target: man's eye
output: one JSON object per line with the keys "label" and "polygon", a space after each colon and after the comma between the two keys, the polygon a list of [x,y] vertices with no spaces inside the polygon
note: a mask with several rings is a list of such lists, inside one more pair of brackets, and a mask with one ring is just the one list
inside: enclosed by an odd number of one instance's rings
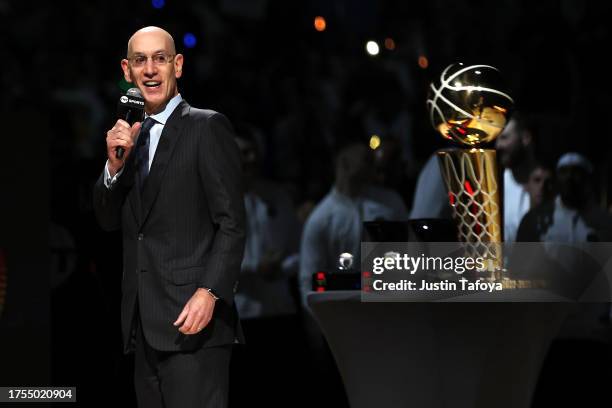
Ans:
{"label": "man's eye", "polygon": [[160,54],[153,56],[153,59],[155,63],[165,63],[166,61],[166,56],[163,54]]}
{"label": "man's eye", "polygon": [[146,57],[142,56],[138,56],[134,58],[135,63],[137,64],[141,64],[145,62],[146,61]]}

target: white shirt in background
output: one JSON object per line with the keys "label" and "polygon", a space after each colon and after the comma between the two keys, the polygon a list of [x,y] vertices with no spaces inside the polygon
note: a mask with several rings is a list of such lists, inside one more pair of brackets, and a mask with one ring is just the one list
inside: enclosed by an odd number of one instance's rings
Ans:
{"label": "white shirt in background", "polygon": [[522,184],[518,183],[514,177],[510,169],[505,169],[503,174],[504,180],[504,201],[503,205],[504,223],[504,242],[515,242],[520,223],[524,215],[529,211],[531,203],[529,194]]}

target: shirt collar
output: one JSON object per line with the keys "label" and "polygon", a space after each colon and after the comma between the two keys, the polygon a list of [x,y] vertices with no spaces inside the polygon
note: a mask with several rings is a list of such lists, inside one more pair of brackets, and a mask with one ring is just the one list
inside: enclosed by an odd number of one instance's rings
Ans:
{"label": "shirt collar", "polygon": [[[183,100],[181,95],[177,93],[177,95],[170,99],[166,105],[163,111],[156,114],[150,115],[150,117],[160,124],[165,125],[169,117],[175,109],[180,103]],[[149,115],[145,114],[145,118],[149,117]]]}

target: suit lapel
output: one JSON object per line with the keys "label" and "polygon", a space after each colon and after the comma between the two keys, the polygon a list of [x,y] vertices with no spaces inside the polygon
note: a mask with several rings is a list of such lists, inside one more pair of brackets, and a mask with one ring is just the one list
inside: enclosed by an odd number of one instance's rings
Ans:
{"label": "suit lapel", "polygon": [[140,193],[138,188],[137,175],[134,168],[135,165],[134,154],[131,154],[128,158],[125,164],[125,173],[121,177],[122,181],[127,184],[124,185],[130,190],[128,195],[128,199],[134,218],[136,221],[137,225],[140,225],[141,213],[141,198]]}
{"label": "suit lapel", "polygon": [[185,101],[182,101],[173,112],[168,119],[163,129],[148,176],[145,182],[142,194],[141,201],[142,216],[139,225],[145,224],[146,220],[159,191],[160,186],[168,164],[185,123],[184,117],[188,115],[190,107]]}

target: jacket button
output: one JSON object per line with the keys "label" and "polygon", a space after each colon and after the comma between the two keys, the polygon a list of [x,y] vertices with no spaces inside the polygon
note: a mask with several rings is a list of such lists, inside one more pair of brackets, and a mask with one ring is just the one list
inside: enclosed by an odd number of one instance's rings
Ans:
{"label": "jacket button", "polygon": [[141,241],[143,240],[144,236],[142,233],[139,233],[138,236],[138,240]]}

